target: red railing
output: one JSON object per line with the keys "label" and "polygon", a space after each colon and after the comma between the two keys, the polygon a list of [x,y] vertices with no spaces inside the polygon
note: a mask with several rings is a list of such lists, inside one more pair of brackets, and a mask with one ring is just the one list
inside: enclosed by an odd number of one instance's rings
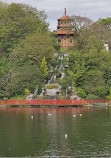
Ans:
{"label": "red railing", "polygon": [[42,100],[2,100],[0,101],[0,105],[86,105],[90,104],[88,105],[95,103],[109,103],[111,100],[48,100],[44,99]]}

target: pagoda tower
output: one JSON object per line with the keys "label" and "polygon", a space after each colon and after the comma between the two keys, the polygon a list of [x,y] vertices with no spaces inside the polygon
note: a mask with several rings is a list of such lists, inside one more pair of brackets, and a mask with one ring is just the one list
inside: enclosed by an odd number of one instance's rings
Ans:
{"label": "pagoda tower", "polygon": [[68,15],[67,17],[66,11],[66,7],[65,10],[64,16],[59,19],[58,20],[57,32],[56,33],[58,42],[59,42],[61,47],[64,48],[73,47],[75,45],[74,42],[74,32],[72,30],[72,23],[71,25],[72,20]]}

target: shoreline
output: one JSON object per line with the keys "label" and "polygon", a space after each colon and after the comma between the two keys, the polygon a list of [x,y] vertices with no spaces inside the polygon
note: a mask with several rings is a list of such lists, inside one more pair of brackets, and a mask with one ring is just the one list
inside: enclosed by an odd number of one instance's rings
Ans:
{"label": "shoreline", "polygon": [[28,107],[44,108],[49,107],[54,108],[65,107],[63,108],[68,107],[107,107],[111,106],[111,101],[109,100],[69,100],[63,99],[65,100],[61,100],[57,99],[59,100],[50,99],[50,100],[43,99],[41,100],[1,100],[0,103],[0,108],[5,107],[26,107],[30,108]]}
{"label": "shoreline", "polygon": [[88,108],[93,108],[96,107],[94,108],[102,107],[100,108],[104,107],[108,108],[111,107],[111,105],[107,105],[103,104],[104,105],[0,105],[0,109],[3,108],[85,108],[90,107]]}

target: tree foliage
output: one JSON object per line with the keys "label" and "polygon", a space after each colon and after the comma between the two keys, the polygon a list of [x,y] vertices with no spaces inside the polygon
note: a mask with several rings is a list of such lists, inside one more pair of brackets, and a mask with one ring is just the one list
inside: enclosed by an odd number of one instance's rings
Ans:
{"label": "tree foliage", "polygon": [[[53,60],[53,54],[55,51],[54,46],[53,48],[53,43],[51,39],[50,35],[48,32],[44,33],[40,33],[41,32],[28,36],[27,37],[27,38],[23,40],[21,40],[20,44],[14,49],[10,56],[10,62],[13,63],[12,66],[12,82],[13,80],[12,86],[13,88],[11,89],[16,89],[16,93],[23,93],[23,89],[27,88],[31,90],[32,91],[34,91],[35,87],[35,86],[39,86],[45,83],[45,80],[48,75],[48,68],[47,65],[49,66]],[[45,59],[44,56],[46,56],[46,60]],[[46,66],[46,61],[48,63]],[[43,62],[42,60],[43,58]],[[42,65],[41,63],[42,61]],[[42,68],[42,72],[41,70]]]}
{"label": "tree foliage", "polygon": [[86,94],[84,90],[80,88],[77,88],[76,91],[78,96],[82,98],[85,98],[86,96]]}
{"label": "tree foliage", "polygon": [[11,79],[10,76],[10,64],[8,59],[4,56],[0,59],[0,97],[6,97],[6,98],[10,96],[10,91],[9,93]]}
{"label": "tree foliage", "polygon": [[30,90],[26,88],[25,89],[25,94],[26,96],[30,94]]}
{"label": "tree foliage", "polygon": [[[55,37],[54,33],[49,32],[48,27],[46,20],[46,15],[43,11],[39,11],[33,7],[23,4],[7,4],[0,1],[0,97],[10,98],[10,97],[18,95],[23,95],[25,89],[29,89],[31,93],[34,92],[36,86],[39,87],[39,92],[40,94],[43,85],[45,84],[46,80],[49,76],[48,70],[52,64],[53,66],[55,61],[53,55],[60,47]],[[89,19],[85,17],[76,16],[72,16],[73,29],[76,33],[75,37],[77,42],[77,46],[71,50],[69,57],[69,67],[66,75],[61,82],[63,88],[67,88],[68,85],[76,87],[77,92],[80,97],[88,99],[111,98],[111,53],[104,49],[104,44],[108,43],[111,48],[111,18],[101,19],[97,22],[93,22]]]}
{"label": "tree foliage", "polygon": [[88,27],[94,22],[92,20],[86,17],[78,16],[73,15],[72,17],[71,15],[73,29],[76,33],[78,33],[83,29]]}
{"label": "tree foliage", "polygon": [[41,70],[44,78],[45,80],[48,76],[48,69],[47,64],[45,59],[45,55],[41,63]]}
{"label": "tree foliage", "polygon": [[106,26],[111,29],[111,18],[109,17],[108,17],[104,19],[100,19],[98,22],[98,23]]}
{"label": "tree foliage", "polygon": [[98,98],[104,98],[108,95],[109,91],[109,89],[111,86],[111,54],[105,50],[103,46],[103,42],[95,36],[90,36],[87,40],[87,44],[84,44],[84,45],[81,50],[77,50],[73,52],[70,53],[69,60],[69,75],[71,76],[72,80],[72,84],[77,87],[83,90],[87,95],[92,94],[96,96],[98,96]]}
{"label": "tree foliage", "polygon": [[0,96],[1,98],[6,97],[11,98],[9,97],[20,95],[24,95],[24,92],[25,88],[30,90],[33,94],[36,86],[41,87],[45,82],[43,77],[43,73],[41,71],[41,63],[44,56],[46,57],[47,65],[49,68],[52,62],[54,62],[53,54],[56,50],[54,49],[57,48],[57,43],[52,35],[49,31],[48,29],[48,25],[45,20],[46,20],[46,15],[43,11],[39,11],[36,9],[30,6],[23,4],[17,4],[13,3],[9,5],[10,4],[5,4],[1,5],[0,6],[0,22],[1,20],[0,29],[0,83]]}
{"label": "tree foliage", "polygon": [[0,48],[1,48],[6,52],[11,52],[15,46],[19,43],[20,39],[24,39],[27,35],[34,33],[36,30],[40,31],[40,30],[44,31],[48,30],[48,26],[46,22],[45,21],[46,16],[44,12],[41,11],[41,12],[38,11],[34,8],[27,5],[21,4],[12,3],[6,7],[2,7],[2,8],[0,11],[0,19],[1,23],[0,28]]}
{"label": "tree foliage", "polygon": [[109,44],[109,47],[111,47],[111,30],[104,25],[100,24],[96,22],[94,23],[88,27],[84,27],[84,29],[81,29],[77,37],[76,38],[77,42],[78,40],[78,46],[77,44],[78,49],[83,49],[84,45],[87,45],[87,39],[91,36],[95,36],[100,40],[104,43],[102,44]]}

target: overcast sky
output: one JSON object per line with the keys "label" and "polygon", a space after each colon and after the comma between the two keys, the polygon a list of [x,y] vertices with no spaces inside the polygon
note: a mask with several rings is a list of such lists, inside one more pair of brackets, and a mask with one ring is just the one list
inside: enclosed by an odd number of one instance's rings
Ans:
{"label": "overcast sky", "polygon": [[37,8],[39,10],[44,10],[46,13],[48,17],[47,20],[48,21],[50,25],[50,29],[52,30],[56,29],[57,23],[57,19],[63,16],[64,12],[64,8],[67,8],[67,13],[69,16],[74,15],[85,16],[91,18],[93,20],[98,20],[100,18],[111,17],[111,0],[0,0],[7,3],[13,3],[11,2],[19,3],[23,3],[28,4],[32,6]]}

